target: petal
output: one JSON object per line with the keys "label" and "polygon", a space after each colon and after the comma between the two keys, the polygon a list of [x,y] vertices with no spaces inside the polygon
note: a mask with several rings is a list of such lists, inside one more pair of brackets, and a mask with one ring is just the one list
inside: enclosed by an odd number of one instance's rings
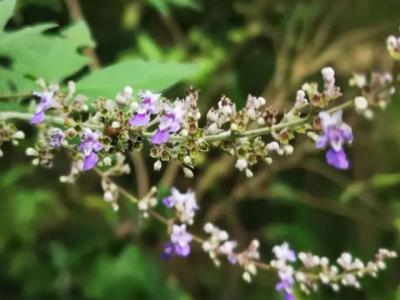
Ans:
{"label": "petal", "polygon": [[135,126],[144,126],[148,124],[150,120],[150,116],[147,114],[135,114],[129,121],[130,125]]}
{"label": "petal", "polygon": [[333,122],[330,114],[326,112],[320,112],[319,115],[320,120],[321,124],[322,127],[324,131],[326,131],[328,127],[332,125]]}
{"label": "petal", "polygon": [[342,117],[343,111],[341,110],[333,113],[332,112],[331,118],[335,125],[336,124],[340,124],[342,121]]}
{"label": "petal", "polygon": [[98,152],[103,148],[103,145],[99,142],[97,141],[96,140],[92,146],[93,151]]}
{"label": "petal", "polygon": [[97,163],[98,159],[98,155],[96,153],[92,152],[92,153],[84,158],[83,171],[87,171],[95,167]]}
{"label": "petal", "polygon": [[328,164],[338,169],[340,169],[344,170],[349,168],[349,162],[346,156],[346,153],[342,150],[338,151],[332,150],[334,149],[329,149],[326,153],[326,159]]}
{"label": "petal", "polygon": [[167,196],[169,197],[165,197],[162,201],[164,205],[168,208],[172,208],[175,204],[175,199],[171,196]]}
{"label": "petal", "polygon": [[163,144],[167,142],[170,136],[169,132],[165,130],[161,130],[159,128],[154,135],[153,135],[151,139],[151,143],[156,144],[158,145]]}
{"label": "petal", "polygon": [[40,111],[38,112],[31,118],[30,123],[34,125],[37,124],[38,124],[44,121],[45,116],[44,111]]}
{"label": "petal", "polygon": [[165,260],[167,260],[171,258],[175,253],[175,247],[173,243],[169,242],[167,243],[165,243],[163,247],[164,249],[162,255],[161,253],[161,258]]}
{"label": "petal", "polygon": [[182,245],[176,244],[175,246],[175,250],[176,254],[182,257],[186,257],[190,254],[190,250],[191,250],[189,245],[188,244]]}
{"label": "petal", "polygon": [[284,294],[284,300],[295,300],[294,294],[291,292],[285,291]]}
{"label": "petal", "polygon": [[326,147],[328,140],[327,136],[326,135],[325,133],[324,135],[320,136],[316,142],[315,146],[317,149],[321,149]]}

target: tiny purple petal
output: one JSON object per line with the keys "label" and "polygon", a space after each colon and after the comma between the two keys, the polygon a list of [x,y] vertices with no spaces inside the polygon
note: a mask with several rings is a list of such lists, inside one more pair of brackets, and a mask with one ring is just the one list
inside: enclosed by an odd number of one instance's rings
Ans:
{"label": "tiny purple petal", "polygon": [[132,117],[129,121],[130,125],[135,126],[146,126],[150,121],[150,117],[147,113],[141,114],[138,113],[133,116]]}
{"label": "tiny purple petal", "polygon": [[316,142],[316,144],[315,145],[317,149],[320,149],[325,148],[328,142],[328,139],[325,134],[321,136],[320,136]]}
{"label": "tiny purple petal", "polygon": [[176,201],[175,200],[172,196],[170,196],[163,198],[162,203],[163,201],[163,203],[166,207],[171,208],[174,206]]}
{"label": "tiny purple petal", "polygon": [[95,167],[97,163],[98,159],[98,155],[96,153],[92,152],[92,153],[84,158],[83,171],[87,171]]}
{"label": "tiny purple petal", "polygon": [[291,292],[289,292],[285,291],[284,294],[284,300],[295,300],[294,294]]}
{"label": "tiny purple petal", "polygon": [[161,254],[161,258],[165,260],[167,260],[174,256],[175,252],[175,247],[173,243],[169,242],[167,243],[165,243],[163,247],[164,249],[163,253]]}
{"label": "tiny purple petal", "polygon": [[38,111],[40,112],[35,113],[33,117],[31,118],[30,123],[30,124],[35,125],[40,123],[44,121],[45,116],[44,111]]}
{"label": "tiny purple petal", "polygon": [[170,133],[166,130],[162,130],[158,129],[154,135],[153,135],[151,139],[151,143],[156,144],[158,145],[163,144],[167,142],[170,136]]}
{"label": "tiny purple petal", "polygon": [[338,169],[340,169],[344,170],[349,168],[349,162],[344,151],[345,150],[334,151],[336,150],[330,149],[326,152],[326,155],[327,163]]}
{"label": "tiny purple petal", "polygon": [[185,244],[179,245],[181,244],[175,244],[175,251],[177,255],[183,257],[187,257],[190,253],[191,249],[189,244]]}

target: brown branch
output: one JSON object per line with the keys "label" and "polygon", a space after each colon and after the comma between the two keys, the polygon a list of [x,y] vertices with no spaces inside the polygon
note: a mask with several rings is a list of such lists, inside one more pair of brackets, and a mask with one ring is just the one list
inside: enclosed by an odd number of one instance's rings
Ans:
{"label": "brown branch", "polygon": [[132,151],[128,154],[134,166],[136,180],[137,186],[138,195],[140,198],[144,197],[147,192],[150,188],[149,177],[145,160],[144,159],[142,152]]}
{"label": "brown branch", "polygon": [[[66,5],[68,9],[70,15],[73,20],[76,21],[85,20],[85,19],[83,15],[79,1],[80,0],[65,0]],[[83,51],[86,56],[90,59],[90,67],[93,71],[94,70],[100,69],[101,66],[100,61],[94,49],[92,48],[84,48]]]}

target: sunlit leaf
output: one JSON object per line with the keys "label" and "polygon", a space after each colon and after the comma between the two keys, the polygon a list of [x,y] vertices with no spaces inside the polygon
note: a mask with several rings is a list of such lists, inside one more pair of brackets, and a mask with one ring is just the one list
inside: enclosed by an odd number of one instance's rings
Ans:
{"label": "sunlit leaf", "polygon": [[0,1],[0,34],[1,36],[1,32],[4,28],[6,24],[11,17],[14,9],[15,8],[16,0],[2,0],[4,1]]}
{"label": "sunlit leaf", "polygon": [[184,79],[194,75],[197,70],[197,66],[190,64],[168,63],[158,63],[135,60],[133,61],[128,61],[109,66],[101,70],[92,73],[79,81],[77,85],[78,91],[92,97],[104,96],[107,97],[114,97],[118,91],[122,90],[127,85],[131,85],[136,91],[147,89],[154,91],[161,91],[171,86]]}

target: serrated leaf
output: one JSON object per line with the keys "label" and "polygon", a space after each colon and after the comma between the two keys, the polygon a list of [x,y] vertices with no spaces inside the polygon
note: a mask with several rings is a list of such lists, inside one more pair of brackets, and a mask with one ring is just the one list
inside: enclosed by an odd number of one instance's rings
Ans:
{"label": "serrated leaf", "polygon": [[11,17],[15,8],[16,0],[2,0],[4,1],[0,1],[0,34]]}
{"label": "serrated leaf", "polygon": [[171,86],[184,79],[194,75],[197,70],[197,66],[190,64],[145,62],[138,60],[134,60],[115,64],[98,71],[92,73],[82,79],[77,83],[78,91],[93,98],[101,96],[108,97],[113,97],[127,85],[131,86],[136,90],[144,90],[161,91]]}

